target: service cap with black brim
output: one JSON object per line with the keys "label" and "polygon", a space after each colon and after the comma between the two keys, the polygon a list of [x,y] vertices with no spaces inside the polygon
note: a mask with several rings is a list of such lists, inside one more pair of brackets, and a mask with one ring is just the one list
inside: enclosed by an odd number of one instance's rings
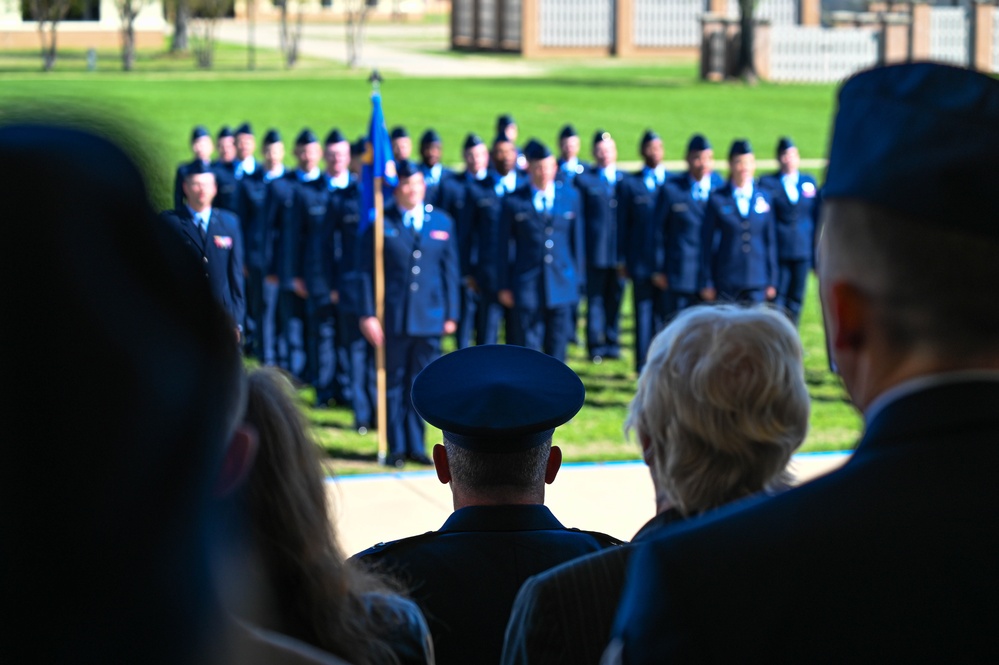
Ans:
{"label": "service cap with black brim", "polygon": [[580,410],[585,398],[585,388],[576,373],[562,362],[548,355],[521,346],[492,344],[469,347],[446,354],[429,364],[415,379],[412,392],[413,405],[423,419],[442,430],[447,440],[465,449],[486,453],[520,452],[539,446],[551,439],[554,429],[567,422]]}

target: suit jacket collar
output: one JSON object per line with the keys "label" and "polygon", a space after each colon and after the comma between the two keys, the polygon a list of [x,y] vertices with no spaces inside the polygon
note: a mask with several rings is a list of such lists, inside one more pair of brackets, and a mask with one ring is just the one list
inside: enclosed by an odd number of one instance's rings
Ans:
{"label": "suit jacket collar", "polygon": [[663,512],[658,513],[644,525],[640,528],[633,538],[631,542],[636,542],[653,537],[659,533],[664,528],[668,526],[685,520],[685,517],[675,508],[671,508]]}
{"label": "suit jacket collar", "polygon": [[539,504],[526,505],[476,506],[467,507],[454,511],[442,527],[440,532],[469,532],[559,530],[565,529],[546,506]]}

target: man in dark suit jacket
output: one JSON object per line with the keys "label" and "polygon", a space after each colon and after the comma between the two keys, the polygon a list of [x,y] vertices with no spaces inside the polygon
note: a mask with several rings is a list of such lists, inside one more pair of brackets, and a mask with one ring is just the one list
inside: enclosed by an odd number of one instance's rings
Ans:
{"label": "man in dark suit jacket", "polygon": [[215,175],[212,170],[196,164],[187,172],[183,185],[185,204],[179,208],[162,213],[163,219],[172,224],[201,260],[213,293],[232,318],[238,331],[242,331],[245,313],[245,297],[242,255],[243,244],[239,221],[235,214],[212,206],[216,190]]}
{"label": "man in dark suit jacket", "polygon": [[871,69],[848,80],[840,90],[825,184],[818,272],[829,349],[853,402],[863,413],[867,429],[852,459],[838,471],[773,498],[756,501],[683,526],[635,552],[606,660],[631,664],[668,662],[867,663],[904,662],[996,662],[999,653],[993,630],[999,621],[999,541],[996,537],[999,491],[995,478],[999,452],[999,306],[967,286],[999,282],[999,198],[976,195],[991,190],[999,177],[999,82],[980,73],[938,64],[917,63]]}
{"label": "man in dark suit jacket", "polygon": [[[646,541],[676,523],[754,493],[781,489],[785,480],[785,467],[808,430],[809,400],[802,361],[803,351],[796,331],[784,316],[772,308],[746,309],[730,306],[686,309],[654,340],[624,427],[636,433],[652,479],[658,513],[633,537],[633,543]],[[527,580],[514,603],[505,638],[502,665],[597,665],[609,637],[632,549],[628,546],[599,552],[566,563]],[[705,385],[711,385],[712,401],[702,399]],[[741,363],[730,362],[735,353],[742,359]]]}
{"label": "man in dark suit jacket", "polygon": [[585,223],[587,322],[587,348],[590,359],[599,364],[604,357],[617,359],[620,355],[619,326],[621,302],[625,285],[623,255],[619,246],[618,215],[620,188],[625,176],[616,166],[617,156],[616,144],[609,133],[601,130],[596,132],[593,141],[594,164],[590,170],[578,175],[573,181],[580,194],[582,214]]}
{"label": "man in dark suit jacket", "polygon": [[504,629],[516,592],[525,579],[562,562],[621,542],[604,534],[565,528],[543,504],[546,485],[554,481],[561,462],[561,450],[551,445],[554,428],[569,420],[583,404],[585,393],[581,380],[563,363],[539,352],[513,345],[479,345],[449,353],[428,366],[413,385],[413,404],[427,421],[443,430],[443,445],[435,445],[433,455],[439,481],[450,485],[455,511],[438,531],[376,546],[357,555],[360,562],[397,575],[406,583],[429,621],[438,665],[499,662]]}
{"label": "man in dark suit jacket", "polygon": [[776,228],[769,193],[757,186],[754,180],[755,158],[748,140],[735,140],[729,153],[730,181],[709,198],[702,229],[701,294],[701,298],[709,303],[716,300],[745,303],[758,303],[771,300],[776,296],[777,264]]}
{"label": "man in dark suit jacket", "polygon": [[656,244],[657,270],[652,276],[652,283],[664,291],[663,318],[665,323],[682,310],[699,303],[702,226],[709,196],[724,185],[723,178],[713,171],[713,148],[704,135],[696,134],[689,140],[686,153],[687,173],[669,177],[659,193],[657,217],[662,221]]}
{"label": "man in dark suit jacket", "polygon": [[583,278],[583,238],[578,195],[572,187],[555,181],[557,165],[554,157],[546,146],[533,139],[525,146],[524,153],[528,162],[530,186],[522,186],[504,199],[499,232],[499,246],[513,245],[513,261],[508,265],[501,265],[498,270],[500,281],[499,301],[504,307],[511,308],[519,318],[519,326],[524,336],[524,345],[565,362],[570,324],[571,306],[578,301],[580,282]]}
{"label": "man in dark suit jacket", "polygon": [[759,184],[770,192],[777,232],[778,258],[778,276],[776,286],[776,304],[784,309],[797,326],[800,315],[809,272],[813,265],[816,235],[818,188],[815,179],[799,171],[800,158],[798,149],[790,138],[782,137],[777,144],[777,158],[781,167],[777,173],[762,177]]}
{"label": "man in dark suit jacket", "polygon": [[402,466],[407,459],[426,465],[433,464],[425,452],[425,424],[413,407],[410,395],[416,375],[440,354],[441,336],[455,333],[459,310],[459,272],[457,242],[453,220],[448,215],[424,203],[425,188],[422,173],[410,160],[397,164],[398,184],[393,193],[394,203],[384,211],[384,324],[377,318],[374,297],[374,225],[369,225],[362,237],[359,274],[360,327],[367,340],[374,346],[385,345],[386,387],[389,456],[386,462],[392,466]]}

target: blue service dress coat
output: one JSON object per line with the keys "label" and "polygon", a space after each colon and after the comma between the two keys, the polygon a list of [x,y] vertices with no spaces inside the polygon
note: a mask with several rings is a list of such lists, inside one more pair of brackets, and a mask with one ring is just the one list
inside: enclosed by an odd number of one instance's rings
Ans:
{"label": "blue service dress coat", "polygon": [[[708,201],[697,200],[693,194],[693,182],[688,173],[670,176],[660,191],[658,200],[661,238],[656,244],[658,249],[657,258],[659,265],[656,272],[667,276],[668,291],[694,295],[701,290],[702,229]],[[710,175],[711,191],[716,191],[725,185],[724,181],[716,172]]]}
{"label": "blue service dress coat", "polygon": [[507,618],[519,588],[527,578],[571,559],[620,544],[619,540],[605,534],[565,528],[544,505],[509,505],[505,506],[470,506],[455,511],[438,531],[379,545],[356,555],[356,559],[381,571],[392,573],[402,580],[424,612],[433,635],[437,664],[499,663]]}
{"label": "blue service dress coat", "polygon": [[178,209],[164,212],[161,216],[166,222],[172,224],[187,244],[201,260],[212,292],[230,315],[237,326],[242,328],[245,315],[245,298],[243,264],[243,244],[239,221],[234,213],[218,208],[212,207],[204,239],[190,212],[186,205]]}
{"label": "blue service dress coat", "polygon": [[776,230],[769,192],[754,185],[747,216],[742,216],[736,203],[731,182],[710,194],[702,230],[701,285],[716,288],[719,299],[739,299],[744,292],[762,290],[777,283],[778,272]]}
{"label": "blue service dress coat", "polygon": [[781,180],[781,173],[765,176],[760,179],[760,186],[770,193],[777,233],[778,260],[782,262],[791,261],[807,261],[809,265],[813,264],[816,240],[815,229],[818,187],[814,178],[804,173],[799,173],[797,185],[798,201],[793,204]]}
{"label": "blue service dress coat", "polygon": [[234,212],[238,211],[238,195],[237,162],[229,162],[213,161],[210,168],[216,174],[217,191],[213,206],[225,209]]}
{"label": "blue service dress coat", "polygon": [[962,663],[999,661],[999,645],[993,632],[999,620],[999,540],[996,536],[999,494],[994,472],[999,466],[999,380],[959,380],[955,383],[943,383],[899,397],[870,419],[858,449],[841,469],[772,498],[752,500],[686,523],[638,548],[633,558],[613,631],[624,647],[623,662],[633,665],[668,662],[725,663]]}
{"label": "blue service dress coat", "polygon": [[609,183],[601,176],[601,172],[594,168],[577,175],[573,182],[580,195],[582,213],[585,223],[586,268],[616,269],[621,262],[622,256],[619,250],[618,210],[620,195],[619,191],[626,177],[622,170],[616,170],[614,183]]}

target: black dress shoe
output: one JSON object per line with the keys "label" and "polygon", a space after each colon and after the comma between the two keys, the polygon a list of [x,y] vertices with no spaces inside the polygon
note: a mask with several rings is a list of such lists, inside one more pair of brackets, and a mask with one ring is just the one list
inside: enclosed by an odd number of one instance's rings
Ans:
{"label": "black dress shoe", "polygon": [[405,466],[405,462],[406,456],[401,454],[393,454],[388,456],[384,462],[385,466],[397,468],[401,469]]}
{"label": "black dress shoe", "polygon": [[433,460],[424,454],[411,454],[407,456],[409,460],[422,465],[429,466],[433,466],[434,464]]}

